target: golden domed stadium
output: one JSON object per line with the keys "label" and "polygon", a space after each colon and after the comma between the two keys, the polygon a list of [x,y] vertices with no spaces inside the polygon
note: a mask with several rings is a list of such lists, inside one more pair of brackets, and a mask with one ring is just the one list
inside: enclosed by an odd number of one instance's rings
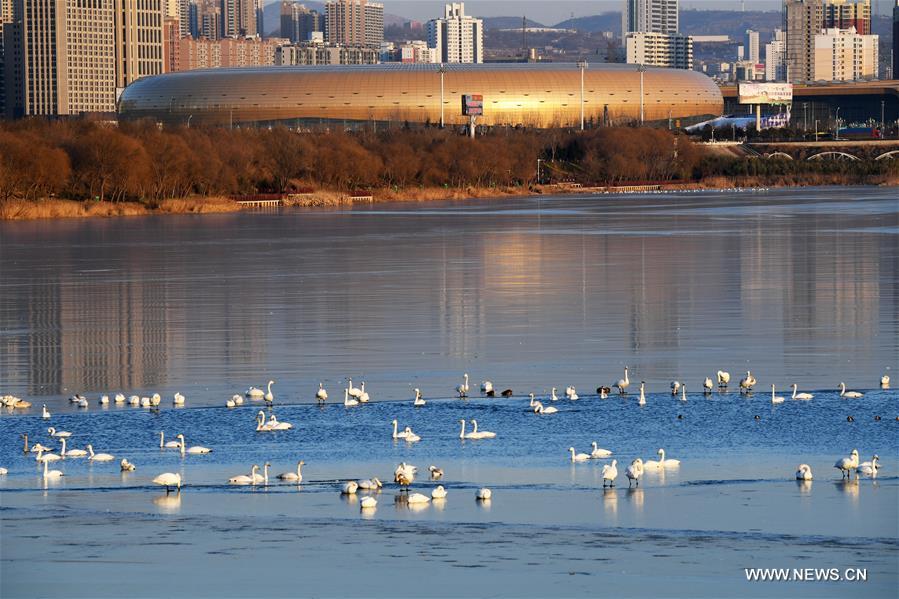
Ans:
{"label": "golden domed stadium", "polygon": [[492,63],[486,64],[330,66],[286,66],[199,70],[165,74],[140,79],[125,89],[117,106],[122,119],[149,118],[168,125],[264,126],[274,124],[301,126],[342,122],[346,124],[366,122],[424,124],[466,124],[469,118],[462,115],[462,95],[482,94],[484,114],[476,122],[487,126],[565,127],[580,124],[582,108],[585,120],[592,124],[624,124],[640,121],[642,109],[644,122],[679,120],[683,125],[723,114],[723,97],[714,82],[703,74],[688,70],[647,68],[642,72],[636,64],[590,64],[583,70],[575,63]]}

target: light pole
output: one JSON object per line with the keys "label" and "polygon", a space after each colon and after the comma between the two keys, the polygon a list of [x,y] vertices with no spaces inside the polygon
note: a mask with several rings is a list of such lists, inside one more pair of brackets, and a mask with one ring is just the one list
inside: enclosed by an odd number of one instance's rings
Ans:
{"label": "light pole", "polygon": [[537,162],[537,182],[538,186],[541,182],[541,165],[542,159],[538,157]]}
{"label": "light pole", "polygon": [[880,133],[880,138],[883,139],[885,138],[885,131],[884,133],[885,125],[885,100],[881,100],[881,110]]}
{"label": "light pole", "polygon": [[818,140],[818,126],[819,120],[817,119],[815,119],[815,130],[814,134],[816,143]]}
{"label": "light pole", "polygon": [[807,131],[807,102],[803,102],[803,131]]}
{"label": "light pole", "polygon": [[840,107],[837,107],[836,110],[835,123],[835,127],[834,140],[839,140],[839,130],[840,126],[839,113]]}
{"label": "light pole", "polygon": [[645,66],[641,63],[638,67],[638,71],[640,74],[640,121],[641,125],[644,124],[645,119],[644,108],[644,74],[646,70]]}
{"label": "light pole", "polygon": [[440,129],[444,128],[445,123],[444,118],[444,76],[446,72],[446,67],[444,63],[440,63],[438,70],[440,74]]}
{"label": "light pole", "polygon": [[580,129],[582,132],[585,128],[585,107],[584,74],[588,64],[586,60],[581,60],[576,63],[580,71],[580,91],[581,95],[580,104]]}

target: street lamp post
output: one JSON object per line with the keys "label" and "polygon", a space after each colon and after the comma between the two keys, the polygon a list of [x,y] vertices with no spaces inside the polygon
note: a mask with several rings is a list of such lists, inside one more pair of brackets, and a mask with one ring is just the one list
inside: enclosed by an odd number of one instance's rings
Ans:
{"label": "street lamp post", "polygon": [[883,139],[885,138],[885,100],[881,100],[881,110],[880,133],[880,138]]}
{"label": "street lamp post", "polygon": [[836,110],[835,123],[835,127],[834,140],[839,140],[839,132],[840,126],[839,113],[840,107],[837,107]]}
{"label": "street lamp post", "polygon": [[538,158],[537,161],[537,182],[538,186],[541,182],[541,162],[544,161],[540,158]]}
{"label": "street lamp post", "polygon": [[815,130],[814,134],[816,143],[818,140],[818,128],[819,120],[817,119],[815,119]]}
{"label": "street lamp post", "polygon": [[638,67],[638,71],[640,74],[640,121],[641,125],[645,123],[644,102],[644,74],[646,70],[645,66],[641,63]]}
{"label": "street lamp post", "polygon": [[440,74],[440,129],[444,128],[445,124],[444,115],[444,76],[446,72],[446,67],[444,63],[440,63],[438,70]]}
{"label": "street lamp post", "polygon": [[803,102],[803,132],[807,131],[807,102]]}
{"label": "street lamp post", "polygon": [[580,91],[581,95],[580,102],[580,128],[582,132],[585,128],[585,107],[584,74],[588,64],[586,60],[581,60],[576,64],[580,70]]}

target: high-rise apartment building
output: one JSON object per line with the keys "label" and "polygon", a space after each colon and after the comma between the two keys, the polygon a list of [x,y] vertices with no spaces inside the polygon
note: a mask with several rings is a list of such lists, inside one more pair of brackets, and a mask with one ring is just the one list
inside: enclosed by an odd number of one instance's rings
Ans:
{"label": "high-rise apartment building", "polygon": [[750,29],[745,31],[745,41],[744,45],[745,51],[745,60],[758,64],[760,61],[760,55],[759,32]]}
{"label": "high-rise apartment building", "polygon": [[625,0],[622,16],[622,39],[630,32],[647,32],[669,34],[676,34],[679,28],[678,9],[678,0]]}
{"label": "high-rise apartment building", "polygon": [[870,0],[784,0],[784,29],[786,36],[786,59],[787,79],[792,82],[802,82],[814,80],[814,71],[815,37],[828,28],[846,29],[854,26],[859,35],[870,35]]}
{"label": "high-rise apartment building", "polygon": [[327,0],[324,24],[325,28],[325,40],[330,44],[338,44],[350,46],[363,46],[379,49],[384,37],[384,8],[382,4],[365,0]]}
{"label": "high-rise apartment building", "polygon": [[13,23],[13,4],[12,0],[0,0],[0,118],[6,114],[5,109],[7,90],[6,83],[4,49],[4,39],[3,37],[4,25]]}
{"label": "high-rise apartment building", "polygon": [[317,11],[309,9],[302,4],[291,0],[281,1],[280,10],[280,36],[289,40],[293,43],[307,42],[312,32],[323,32],[322,17]]}
{"label": "high-rise apartment building", "polygon": [[627,63],[670,68],[693,69],[693,44],[692,37],[679,34],[666,34],[650,32],[631,32],[625,38]]}
{"label": "high-rise apartment building", "polygon": [[221,33],[222,37],[240,38],[245,37],[254,37],[258,35],[257,22],[257,0],[221,0]]}
{"label": "high-rise apartment building", "polygon": [[113,0],[17,0],[14,10],[15,22],[4,29],[4,38],[14,43],[14,48],[5,45],[7,80],[11,75],[16,80],[4,82],[8,93],[6,109],[8,115],[16,117],[38,115],[74,115],[86,112],[113,112],[115,107],[116,61],[115,48],[116,12]]}
{"label": "high-rise apartment building", "polygon": [[784,81],[786,77],[785,50],[785,38],[783,30],[775,28],[774,37],[771,42],[765,45],[765,77],[766,81]]}
{"label": "high-rise apartment building", "polygon": [[871,7],[870,0],[826,0],[824,7],[824,28],[834,28],[845,29],[854,28],[859,35],[871,35]]}
{"label": "high-rise apartment building", "polygon": [[221,4],[216,0],[198,0],[191,3],[192,10],[191,25],[191,36],[195,38],[202,38],[210,40],[217,40],[223,37],[222,30],[222,19]]}
{"label": "high-rise apartment building", "polygon": [[464,14],[464,3],[451,3],[445,5],[443,18],[431,20],[427,24],[428,46],[436,50],[437,60],[443,63],[483,63],[483,42],[484,28],[482,20]]}
{"label": "high-rise apartment building", "polygon": [[878,35],[859,35],[852,26],[848,29],[828,28],[815,36],[813,81],[849,81],[876,77],[878,61]]}
{"label": "high-rise apartment building", "polygon": [[896,0],[896,4],[893,8],[892,17],[892,54],[890,67],[891,69],[891,77],[895,79],[897,76],[897,68],[899,68],[899,0]]}
{"label": "high-rise apartment building", "polygon": [[115,31],[116,87],[123,88],[139,78],[164,72],[163,31],[163,20],[166,7],[163,0],[114,0],[115,12]]}

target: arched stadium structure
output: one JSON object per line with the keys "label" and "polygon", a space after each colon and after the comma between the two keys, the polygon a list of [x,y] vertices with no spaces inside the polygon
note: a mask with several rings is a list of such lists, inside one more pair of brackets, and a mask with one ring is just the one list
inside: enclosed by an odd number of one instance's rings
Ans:
{"label": "arched stadium structure", "polygon": [[[440,123],[442,78],[444,121],[447,125],[467,123],[468,117],[462,116],[461,97],[466,94],[483,94],[484,113],[477,124],[538,127],[573,126],[580,123],[582,102],[586,122],[622,125],[640,120],[641,73],[637,65],[593,64],[583,70],[583,98],[581,94],[581,69],[575,63],[514,64],[496,63],[477,65],[445,65],[441,76],[441,65],[289,66],[197,70],[159,75],[140,79],[125,89],[117,106],[122,119],[152,118],[164,124],[237,126],[282,123],[295,126],[334,122]],[[646,68],[643,74],[643,109],[645,122],[680,120],[682,125],[723,114],[723,96],[714,82],[703,74],[689,70]]]}

